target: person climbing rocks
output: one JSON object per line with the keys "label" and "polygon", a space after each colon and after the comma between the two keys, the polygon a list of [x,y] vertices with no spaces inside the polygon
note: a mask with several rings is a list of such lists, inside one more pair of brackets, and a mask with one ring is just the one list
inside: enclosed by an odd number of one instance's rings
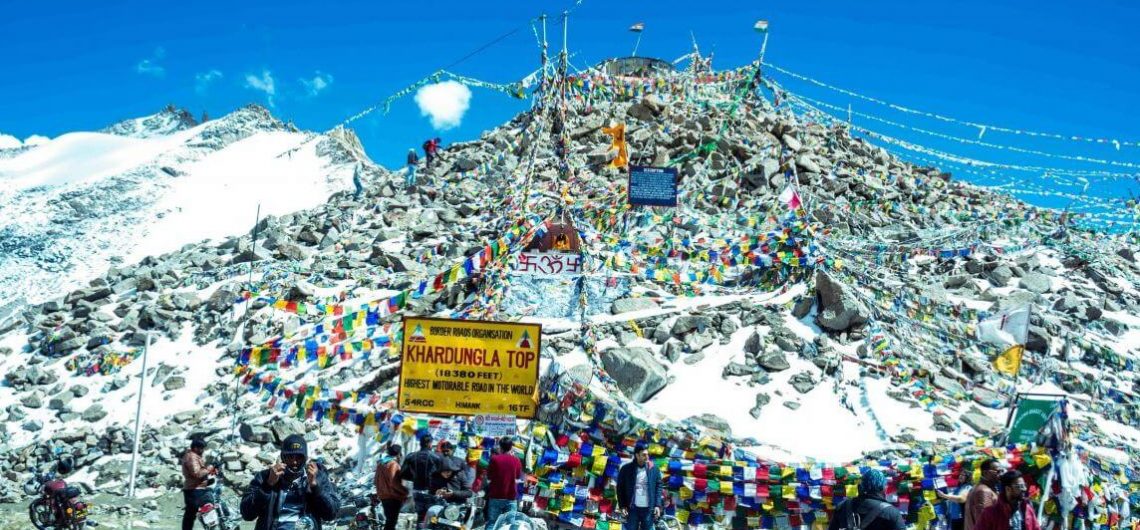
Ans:
{"label": "person climbing rocks", "polygon": [[425,153],[426,163],[426,167],[429,168],[433,167],[440,147],[440,138],[437,138],[426,140],[423,145],[423,149]]}
{"label": "person climbing rocks", "polygon": [[882,470],[872,469],[862,475],[858,490],[858,496],[845,501],[837,507],[828,525],[828,530],[905,530],[907,526],[899,510],[885,499],[887,479]]}
{"label": "person climbing rocks", "polygon": [[359,162],[354,169],[353,178],[353,182],[355,189],[354,197],[358,198],[362,195],[364,191],[361,174],[361,165]]}
{"label": "person climbing rocks", "polygon": [[405,184],[408,189],[416,185],[416,171],[419,160],[418,156],[414,148],[410,148],[408,152],[406,161],[407,165],[407,170],[405,180]]}

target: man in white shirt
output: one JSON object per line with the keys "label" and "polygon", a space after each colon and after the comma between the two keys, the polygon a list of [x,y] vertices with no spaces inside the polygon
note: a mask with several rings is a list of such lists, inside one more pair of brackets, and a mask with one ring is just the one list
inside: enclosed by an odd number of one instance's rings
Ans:
{"label": "man in white shirt", "polygon": [[626,464],[619,470],[616,487],[619,507],[626,520],[623,530],[653,530],[655,520],[661,516],[663,503],[662,477],[660,471],[651,462],[648,457],[647,444],[640,440],[635,446],[634,460]]}

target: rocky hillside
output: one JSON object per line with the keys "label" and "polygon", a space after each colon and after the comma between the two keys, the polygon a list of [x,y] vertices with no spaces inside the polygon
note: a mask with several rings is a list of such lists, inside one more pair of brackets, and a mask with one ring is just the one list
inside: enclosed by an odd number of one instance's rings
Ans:
{"label": "rocky hillside", "polygon": [[187,112],[170,108],[151,116],[118,123],[99,133],[70,133],[0,162],[0,204],[8,214],[0,225],[0,307],[23,301],[36,303],[57,297],[96,278],[110,266],[176,249],[185,244],[242,232],[252,224],[260,203],[265,214],[281,214],[318,204],[336,191],[351,187],[351,172],[357,163],[369,161],[352,133],[338,130],[326,135],[300,131],[283,123],[258,106],[250,106],[199,125]]}
{"label": "rocky hillside", "polygon": [[[270,344],[258,365],[276,367],[274,388],[356,392],[390,396],[398,368],[382,345],[394,339],[390,325],[404,313],[541,321],[546,369],[554,362],[641,421],[708,431],[767,457],[797,462],[810,457],[837,463],[910,445],[963,443],[999,430],[1006,416],[1002,396],[1014,382],[996,373],[989,361],[997,352],[975,339],[978,322],[1026,304],[1034,308],[1019,389],[1068,392],[1085,447],[1127,463],[1131,457],[1109,440],[1139,443],[1133,360],[1140,342],[1140,286],[1133,242],[1065,229],[1056,215],[962,181],[938,168],[914,166],[835,124],[821,123],[755,99],[732,105],[732,86],[703,90],[709,101],[660,95],[576,98],[563,121],[536,110],[443,153],[441,165],[420,168],[420,187],[405,192],[401,176],[368,165],[366,197],[337,192],[321,205],[266,217],[252,234],[189,244],[170,252],[114,266],[64,296],[28,308],[0,339],[0,418],[5,424],[0,445],[0,500],[15,500],[19,479],[58,450],[79,457],[81,479],[106,491],[122,491],[141,348],[151,337],[141,479],[148,492],[170,491],[180,480],[170,458],[191,432],[241,439],[218,450],[231,476],[240,477],[274,459],[275,444],[291,432],[308,432],[329,462],[347,462],[358,446],[352,428],[332,421],[297,421],[284,398],[229,375],[239,357],[249,364],[251,346]],[[513,227],[547,219],[572,220],[580,231],[588,276],[581,284],[468,265]],[[675,210],[628,210],[624,205],[626,176],[608,165],[614,154],[602,128],[623,121],[633,163],[679,166],[683,205]],[[187,160],[279,125],[251,108],[187,130],[183,154],[158,156],[148,172],[182,171]],[[284,360],[290,344],[308,339],[329,344],[371,340],[372,350],[317,363]],[[349,131],[337,130],[312,143],[337,179],[363,152]],[[334,308],[369,310],[368,325],[330,329]],[[47,230],[6,239],[13,249],[55,248]],[[67,203],[76,226],[104,221],[102,203],[80,209]],[[568,139],[568,166],[560,173],[556,146]],[[804,208],[788,208],[788,184],[795,184]],[[512,251],[525,242],[511,236],[503,244]],[[57,263],[32,250],[21,250],[40,262]],[[134,200],[106,188],[107,199]],[[546,415],[569,414],[555,406]]]}

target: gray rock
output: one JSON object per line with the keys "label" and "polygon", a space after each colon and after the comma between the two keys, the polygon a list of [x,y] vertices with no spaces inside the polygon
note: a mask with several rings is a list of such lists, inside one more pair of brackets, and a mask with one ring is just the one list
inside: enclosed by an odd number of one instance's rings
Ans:
{"label": "gray rock", "polygon": [[305,434],[306,430],[304,424],[293,418],[283,418],[279,421],[274,421],[270,428],[274,438],[275,443],[282,444],[288,436],[295,434]]}
{"label": "gray rock", "polygon": [[22,425],[23,429],[30,432],[37,432],[43,429],[43,423],[39,420],[33,419],[29,420]]}
{"label": "gray rock", "polygon": [[798,410],[801,406],[802,405],[798,402],[794,401],[786,401],[782,404],[786,407],[791,410]]}
{"label": "gray rock", "polygon": [[936,387],[944,390],[954,396],[964,396],[968,394],[965,389],[959,382],[955,380],[940,374],[934,374],[932,383]]}
{"label": "gray rock", "polygon": [[611,314],[617,314],[658,308],[657,302],[648,298],[624,298],[622,299],[614,300],[611,306]]}
{"label": "gray rock", "polygon": [[866,323],[870,315],[869,308],[848,291],[843,284],[833,279],[825,273],[821,271],[816,273],[816,286],[821,309],[816,315],[816,321],[819,326],[827,330],[839,332],[847,330],[855,326],[860,326]]}
{"label": "gray rock", "polygon": [[1008,407],[1008,398],[994,391],[978,386],[971,391],[973,401],[985,407],[997,409]]}
{"label": "gray rock", "polygon": [[258,425],[253,425],[243,422],[239,428],[239,433],[243,441],[251,443],[263,444],[273,442],[273,437],[272,432],[264,426]]}
{"label": "gray rock", "polygon": [[703,330],[710,325],[710,321],[709,317],[702,315],[682,315],[676,320],[671,329],[671,334],[676,337],[680,337],[689,332],[695,330]]}
{"label": "gray rock", "polygon": [[766,370],[772,372],[776,372],[786,370],[790,368],[790,364],[787,359],[786,355],[783,351],[776,349],[770,349],[761,354],[757,360],[758,364]]}
{"label": "gray rock", "polygon": [[69,392],[61,393],[51,398],[48,405],[49,409],[59,411],[69,411],[71,402],[74,398],[73,394]]}
{"label": "gray rock", "polygon": [[619,389],[632,400],[642,404],[666,386],[668,378],[665,368],[655,359],[650,351],[644,348],[635,347],[633,348],[613,348],[603,351],[600,355],[604,369],[615,381]]}
{"label": "gray rock", "polygon": [[684,343],[690,352],[695,352],[700,351],[713,344],[714,340],[712,336],[708,333],[694,332],[685,336]]}
{"label": "gray rock", "polygon": [[758,419],[762,411],[762,408],[768,404],[771,400],[770,396],[765,393],[761,392],[756,394],[754,407],[749,412],[752,417]]}
{"label": "gray rock", "polygon": [[809,296],[805,296],[797,300],[792,310],[792,314],[795,318],[800,319],[806,317],[810,312],[815,302],[814,298]]}
{"label": "gray rock", "polygon": [[43,406],[42,397],[37,393],[31,393],[26,395],[21,398],[21,404],[28,408],[37,409]]}
{"label": "gray rock", "polygon": [[1013,276],[1013,272],[1011,268],[1005,265],[1001,265],[991,271],[988,278],[993,285],[997,287],[1006,287]]}
{"label": "gray rock", "polygon": [[789,383],[795,390],[802,394],[806,394],[816,387],[817,383],[814,377],[810,372],[801,372],[794,375],[790,378]]}
{"label": "gray rock", "polygon": [[986,435],[994,433],[1003,428],[997,422],[986,416],[984,412],[972,405],[968,411],[961,416],[961,421],[965,423],[979,433]]}
{"label": "gray rock", "polygon": [[684,348],[684,344],[675,339],[669,339],[665,344],[662,350],[662,354],[671,362],[675,362],[680,358]]}
{"label": "gray rock", "polygon": [[100,404],[93,404],[84,411],[82,412],[81,417],[84,422],[95,422],[100,420],[107,416],[107,413]]}
{"label": "gray rock", "polygon": [[957,426],[953,420],[946,413],[936,412],[933,417],[933,429],[942,432],[954,432],[957,430]]}
{"label": "gray rock", "polygon": [[754,371],[752,368],[736,362],[731,362],[722,370],[722,378],[726,378],[736,376],[744,376],[752,374]]}
{"label": "gray rock", "polygon": [[690,417],[685,420],[695,424],[720,433],[728,437],[732,437],[732,432],[730,424],[722,418],[713,414],[706,413],[699,415]]}
{"label": "gray rock", "polygon": [[168,391],[171,391],[179,389],[184,388],[186,383],[185,377],[180,375],[175,375],[166,379],[163,383],[164,389]]}
{"label": "gray rock", "polygon": [[1019,279],[1019,286],[1024,289],[1037,294],[1042,294],[1048,292],[1051,287],[1051,281],[1049,277],[1043,274],[1035,272],[1030,272]]}
{"label": "gray rock", "polygon": [[761,336],[755,330],[746,340],[744,346],[745,353],[756,354],[760,352],[762,348]]}

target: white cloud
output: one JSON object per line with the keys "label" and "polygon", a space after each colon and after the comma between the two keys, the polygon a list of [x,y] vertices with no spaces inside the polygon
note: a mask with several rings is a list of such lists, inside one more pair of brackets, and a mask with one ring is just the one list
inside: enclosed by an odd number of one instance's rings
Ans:
{"label": "white cloud", "polygon": [[334,77],[330,74],[325,74],[319,71],[316,71],[314,77],[311,79],[300,79],[301,84],[305,87],[306,93],[311,97],[315,97],[333,83]]}
{"label": "white cloud", "polygon": [[136,64],[136,72],[140,74],[150,75],[157,77],[163,77],[165,74],[165,68],[149,59],[145,59]]}
{"label": "white cloud", "polygon": [[24,146],[30,146],[39,145],[50,141],[50,138],[40,135],[32,135],[24,140]]}
{"label": "white cloud", "polygon": [[463,117],[468,109],[472,95],[468,87],[456,81],[446,81],[420,87],[415,96],[415,100],[421,111],[421,115],[430,117],[433,127],[440,130],[450,129],[459,126]]}
{"label": "white cloud", "polygon": [[199,94],[205,94],[209,87],[214,81],[223,77],[223,73],[218,70],[212,69],[207,72],[200,72],[195,75],[195,91]]}
{"label": "white cloud", "polygon": [[165,58],[166,52],[163,47],[157,47],[150,58],[142,59],[136,66],[136,72],[145,75],[150,75],[156,77],[164,77],[165,73],[165,68],[157,62],[159,60]]}
{"label": "white cloud", "polygon": [[245,79],[246,83],[244,87],[266,93],[268,104],[270,107],[274,106],[274,96],[276,95],[275,82],[270,71],[263,69],[260,76],[252,74],[246,74]]}

